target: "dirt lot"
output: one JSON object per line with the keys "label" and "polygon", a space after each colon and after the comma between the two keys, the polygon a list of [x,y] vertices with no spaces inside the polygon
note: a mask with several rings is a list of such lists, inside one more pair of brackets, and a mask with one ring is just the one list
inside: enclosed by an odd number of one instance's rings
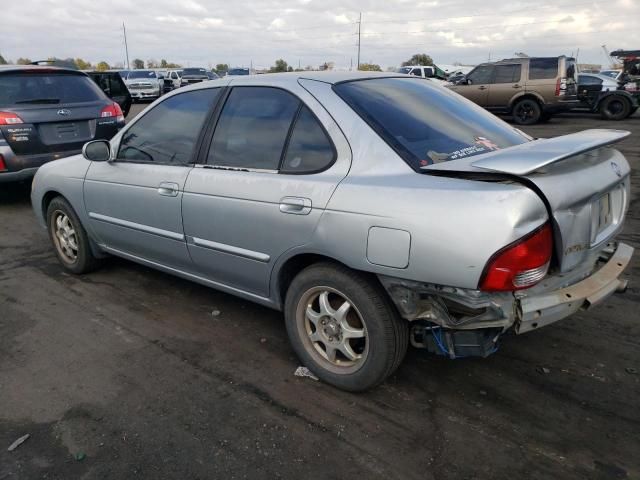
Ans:
{"label": "dirt lot", "polygon": [[[632,282],[627,294],[614,296],[604,305],[528,335],[506,338],[497,354],[487,359],[444,360],[412,349],[396,375],[375,391],[358,395],[343,393],[321,383],[292,376],[298,363],[288,344],[280,313],[116,258],[98,272],[80,278],[64,273],[30,211],[29,188],[0,186],[0,479],[242,478],[493,479],[599,479],[640,478],[640,256],[636,255],[627,274]],[[525,129],[534,136],[551,136],[597,127],[631,129],[634,135],[619,146],[634,166],[634,195],[623,240],[640,248],[640,115],[621,123],[608,123],[587,115],[564,115],[545,125]],[[6,449],[16,438],[28,433],[31,438],[11,453]]]}

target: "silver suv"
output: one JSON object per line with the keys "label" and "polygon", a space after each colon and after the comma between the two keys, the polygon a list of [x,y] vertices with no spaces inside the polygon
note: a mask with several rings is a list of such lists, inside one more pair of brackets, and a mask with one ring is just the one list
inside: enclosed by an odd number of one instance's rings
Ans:
{"label": "silver suv", "polygon": [[123,257],[283,311],[290,340],[301,361],[323,380],[346,390],[362,390],[380,383],[398,367],[409,344],[452,358],[489,355],[497,349],[499,336],[510,330],[524,334],[598,303],[626,284],[619,279],[634,249],[616,241],[629,201],[630,168],[622,154],[606,146],[627,136],[627,131],[592,130],[547,140],[534,140],[468,101],[424,78],[377,73],[301,73],[237,77],[206,82],[177,90],[141,113],[110,142],[95,141],[85,145],[84,154],[45,165],[36,175],[31,200],[39,221],[47,228],[60,263],[74,274],[91,271],[107,253]]}

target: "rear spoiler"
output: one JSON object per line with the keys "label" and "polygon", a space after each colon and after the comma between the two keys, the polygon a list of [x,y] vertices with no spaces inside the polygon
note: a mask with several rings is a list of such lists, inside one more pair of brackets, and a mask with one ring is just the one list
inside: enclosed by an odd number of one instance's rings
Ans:
{"label": "rear spoiler", "polygon": [[468,163],[462,159],[457,161],[445,162],[422,167],[423,170],[439,170],[476,171],[480,169],[521,176],[531,173],[546,166],[589,151],[618,142],[630,135],[629,131],[606,129],[590,129],[585,131],[547,139],[538,139],[504,149],[498,150],[468,158]]}

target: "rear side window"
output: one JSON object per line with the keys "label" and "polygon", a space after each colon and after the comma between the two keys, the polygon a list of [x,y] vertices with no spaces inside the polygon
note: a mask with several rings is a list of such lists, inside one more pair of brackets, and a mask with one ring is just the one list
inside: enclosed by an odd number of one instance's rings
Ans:
{"label": "rear side window", "polygon": [[529,60],[529,80],[544,79],[553,79],[557,76],[559,59],[556,57],[551,58],[533,58]]}
{"label": "rear side window", "polygon": [[118,156],[118,161],[126,161],[140,163],[153,163],[175,165],[184,165],[192,162],[195,145],[206,118],[219,92],[219,88],[187,92],[173,96],[161,102],[148,112],[125,132],[121,141]]}
{"label": "rear side window", "polygon": [[294,125],[280,172],[294,174],[313,173],[326,169],[334,162],[336,155],[335,150],[323,127],[307,107],[303,106],[300,111]]}
{"label": "rear side window", "polygon": [[48,74],[35,73],[31,74],[0,74],[0,107],[14,106],[34,104],[61,104],[91,102],[104,99],[104,94],[96,84],[87,76],[71,74]]}
{"label": "rear side window", "polygon": [[492,83],[496,84],[505,83],[515,83],[520,80],[521,72],[521,64],[515,64],[511,65],[495,65],[494,77]]}
{"label": "rear side window", "polygon": [[297,112],[300,102],[295,96],[283,90],[267,87],[236,87],[231,92],[224,106],[217,124],[208,156],[207,164],[218,166],[271,170],[277,170],[291,125]]}
{"label": "rear side window", "polygon": [[457,94],[425,80],[404,77],[371,79],[339,83],[333,89],[416,171],[431,164],[463,158],[523,143],[529,140],[524,134]]}

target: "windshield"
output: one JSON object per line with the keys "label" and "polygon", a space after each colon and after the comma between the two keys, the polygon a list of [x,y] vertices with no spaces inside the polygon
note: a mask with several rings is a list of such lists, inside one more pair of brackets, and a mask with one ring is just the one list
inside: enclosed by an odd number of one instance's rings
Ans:
{"label": "windshield", "polygon": [[520,144],[530,140],[524,134],[461,96],[426,79],[404,78],[382,78],[340,83],[334,86],[334,90],[417,172],[422,167],[441,162],[464,158]]}
{"label": "windshield", "polygon": [[182,75],[185,76],[193,75],[202,76],[207,76],[207,72],[206,69],[202,68],[185,68],[183,71]]}
{"label": "windshield", "polygon": [[611,78],[616,79],[619,73],[618,71],[613,70],[610,70],[606,71],[601,71],[600,74]]}
{"label": "windshield", "polygon": [[17,74],[0,74],[0,107],[34,104],[63,104],[89,102],[104,99],[104,94],[91,79],[83,75],[59,74]]}
{"label": "windshield", "polygon": [[249,69],[241,68],[233,68],[235,69],[230,69],[227,74],[230,75],[249,75]]}
{"label": "windshield", "polygon": [[154,71],[141,70],[137,71],[134,70],[129,72],[127,79],[144,79],[157,78],[156,76],[156,72]]}

